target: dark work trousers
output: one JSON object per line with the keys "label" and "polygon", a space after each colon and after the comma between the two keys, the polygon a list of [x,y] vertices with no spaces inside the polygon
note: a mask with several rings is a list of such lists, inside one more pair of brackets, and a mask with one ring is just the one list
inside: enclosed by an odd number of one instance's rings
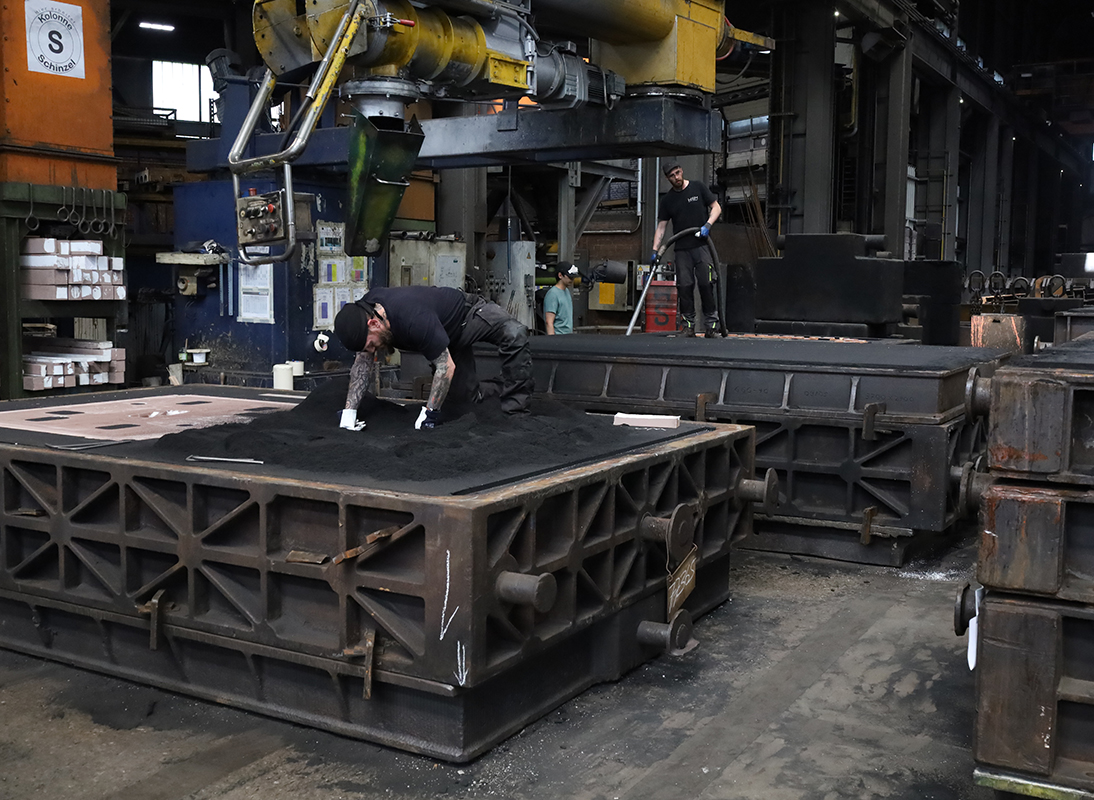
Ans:
{"label": "dark work trousers", "polygon": [[675,250],[676,276],[680,313],[683,318],[685,327],[695,330],[694,286],[698,282],[703,314],[707,330],[712,332],[716,329],[718,321],[717,308],[714,291],[713,268],[708,248],[704,246],[685,250]]}
{"label": "dark work trousers", "polygon": [[[467,312],[461,332],[450,342],[449,351],[456,367],[450,394],[459,406],[486,396],[499,395],[502,410],[508,413],[520,413],[528,410],[534,387],[533,375],[527,328],[494,303],[469,295]],[[472,345],[481,341],[497,346],[501,364],[501,381],[479,383]]]}

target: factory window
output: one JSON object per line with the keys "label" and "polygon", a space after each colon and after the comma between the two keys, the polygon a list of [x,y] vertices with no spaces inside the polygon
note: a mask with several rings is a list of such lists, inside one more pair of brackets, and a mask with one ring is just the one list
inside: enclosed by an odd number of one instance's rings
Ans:
{"label": "factory window", "polygon": [[215,95],[212,84],[212,77],[208,67],[193,64],[153,61],[153,105],[159,109],[176,109],[178,120],[209,122],[210,118],[210,101]]}

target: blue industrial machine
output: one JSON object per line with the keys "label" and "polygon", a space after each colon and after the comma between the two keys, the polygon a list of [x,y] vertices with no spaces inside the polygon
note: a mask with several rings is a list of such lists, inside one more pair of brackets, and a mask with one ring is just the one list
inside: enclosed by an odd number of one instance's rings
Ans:
{"label": "blue industrial machine", "polygon": [[[191,259],[221,263],[177,265],[179,290],[175,300],[176,344],[179,349],[209,349],[208,366],[210,370],[270,373],[271,365],[292,360],[304,361],[308,370],[320,367],[325,356],[313,347],[317,323],[334,310],[320,308],[317,288],[328,284],[352,295],[352,261],[337,255],[338,243],[323,242],[315,231],[326,227],[315,223],[327,220],[338,231],[345,196],[343,185],[303,182],[296,183],[297,213],[312,216],[311,230],[301,229],[298,250],[286,264],[249,266],[232,256],[236,234],[235,193],[230,179],[181,184],[175,188],[175,244],[178,251],[199,249],[193,245],[210,243],[202,249],[227,251],[219,257]],[[259,195],[275,190],[271,181],[255,181],[248,184]],[[358,271],[360,291],[367,285]],[[343,267],[347,274],[330,273]],[[344,279],[336,284],[329,279]]]}

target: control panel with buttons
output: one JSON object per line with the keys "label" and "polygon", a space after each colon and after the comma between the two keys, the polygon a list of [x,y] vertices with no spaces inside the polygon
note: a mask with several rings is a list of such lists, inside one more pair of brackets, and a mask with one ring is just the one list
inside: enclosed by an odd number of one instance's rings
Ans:
{"label": "control panel with buttons", "polygon": [[261,195],[254,194],[238,198],[236,202],[239,243],[241,247],[259,244],[267,244],[285,241],[288,235],[285,213],[284,193],[279,191]]}

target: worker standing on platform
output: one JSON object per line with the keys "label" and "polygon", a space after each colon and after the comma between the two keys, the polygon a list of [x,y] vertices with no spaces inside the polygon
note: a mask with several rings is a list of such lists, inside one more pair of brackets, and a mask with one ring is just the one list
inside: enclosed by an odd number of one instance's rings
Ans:
{"label": "worker standing on platform", "polygon": [[673,160],[664,165],[663,170],[672,187],[660,200],[657,226],[654,238],[652,262],[657,260],[657,254],[670,220],[676,233],[692,228],[699,228],[695,235],[678,239],[674,244],[678,301],[685,333],[690,336],[697,333],[695,325],[694,286],[698,282],[706,330],[713,333],[718,323],[717,303],[714,294],[714,266],[706,240],[711,227],[721,214],[721,206],[709,188],[701,182],[685,180],[681,166]]}
{"label": "worker standing on platform", "polygon": [[571,291],[579,271],[577,267],[572,265],[568,267],[561,264],[557,274],[557,282],[547,293],[544,298],[544,309],[547,334],[552,335],[568,334],[573,333],[573,300]]}
{"label": "worker standing on platform", "polygon": [[[502,410],[510,414],[527,412],[534,386],[527,328],[496,304],[454,288],[417,286],[373,289],[356,302],[344,305],[335,318],[334,331],[344,346],[357,354],[351,369],[349,390],[339,426],[360,431],[366,423],[357,419],[357,410],[367,388],[371,385],[378,357],[395,348],[422,354],[429,361],[434,374],[429,397],[415,424],[415,429],[433,429],[440,421],[440,409],[450,395],[457,404],[480,401],[487,395],[499,394]],[[496,345],[502,362],[501,382],[479,382],[472,347],[481,340]]]}

